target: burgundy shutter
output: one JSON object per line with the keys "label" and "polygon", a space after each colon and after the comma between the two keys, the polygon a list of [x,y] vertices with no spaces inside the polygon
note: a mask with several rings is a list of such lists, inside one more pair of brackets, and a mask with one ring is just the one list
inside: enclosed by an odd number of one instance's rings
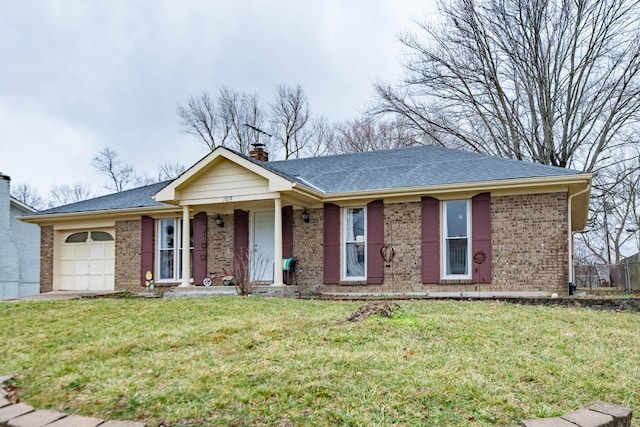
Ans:
{"label": "burgundy shutter", "polygon": [[[291,258],[294,256],[293,251],[293,206],[285,206],[282,210],[282,232],[283,254],[283,258]],[[283,274],[283,280],[285,284],[289,285],[289,274]],[[275,265],[278,265],[277,261]]]}
{"label": "burgundy shutter", "polygon": [[193,272],[194,284],[202,284],[202,281],[207,275],[207,215],[205,211],[194,215],[193,226],[193,243],[194,247],[193,252]]}
{"label": "burgundy shutter", "polygon": [[439,283],[440,277],[440,225],[439,202],[437,199],[430,197],[423,197],[422,200],[422,261],[421,265],[422,271],[422,283]]}
{"label": "burgundy shutter", "polygon": [[471,262],[472,266],[472,279],[474,283],[489,283],[492,279],[491,230],[491,198],[490,193],[482,193],[472,198],[472,258]]}
{"label": "burgundy shutter", "polygon": [[249,233],[249,216],[248,212],[240,210],[234,210],[234,275],[239,277],[243,281],[245,278],[245,274],[248,274],[248,255]]}
{"label": "burgundy shutter", "polygon": [[293,206],[287,206],[282,209],[282,231],[283,253],[283,258],[290,258],[294,256],[293,251]]}
{"label": "burgundy shutter", "polygon": [[141,216],[141,269],[140,273],[141,285],[145,286],[147,272],[154,274],[154,235],[155,225],[154,219],[148,216]]}
{"label": "burgundy shutter", "polygon": [[325,202],[324,209],[323,249],[323,267],[324,272],[323,283],[328,284],[338,284],[340,279],[340,208],[336,205]]}
{"label": "burgundy shutter", "polygon": [[367,284],[382,284],[384,280],[384,261],[380,255],[380,251],[384,244],[384,205],[382,200],[376,200],[367,205],[367,272]]}

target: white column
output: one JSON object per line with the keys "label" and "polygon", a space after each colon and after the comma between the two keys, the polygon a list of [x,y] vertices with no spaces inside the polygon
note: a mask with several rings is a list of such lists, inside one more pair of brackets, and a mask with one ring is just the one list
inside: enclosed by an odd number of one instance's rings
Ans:
{"label": "white column", "polygon": [[274,205],[275,212],[274,213],[274,279],[273,286],[284,286],[283,280],[282,261],[283,253],[282,230],[282,203],[280,198],[276,198]]}
{"label": "white column", "polygon": [[191,274],[190,249],[190,227],[189,206],[183,206],[182,247],[182,278],[181,282],[180,287],[187,287],[191,286],[190,280]]}

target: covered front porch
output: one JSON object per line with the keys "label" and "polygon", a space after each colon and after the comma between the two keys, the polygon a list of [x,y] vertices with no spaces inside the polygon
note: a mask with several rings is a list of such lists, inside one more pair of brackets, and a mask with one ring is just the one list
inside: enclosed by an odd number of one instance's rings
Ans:
{"label": "covered front porch", "polygon": [[307,208],[317,205],[321,206],[318,194],[264,168],[258,163],[225,149],[220,149],[213,152],[155,195],[155,200],[181,206],[180,232],[174,235],[179,237],[181,248],[193,247],[192,252],[181,250],[179,255],[181,268],[179,288],[188,288],[200,285],[213,272],[225,271],[243,282],[280,287],[295,283],[285,280],[286,270],[282,268],[283,260],[294,259],[293,236],[294,215],[307,217],[297,218],[297,222],[308,220]]}

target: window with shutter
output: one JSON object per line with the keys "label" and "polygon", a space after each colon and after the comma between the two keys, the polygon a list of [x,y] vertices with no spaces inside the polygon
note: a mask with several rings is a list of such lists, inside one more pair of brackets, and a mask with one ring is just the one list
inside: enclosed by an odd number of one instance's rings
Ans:
{"label": "window with shutter", "polygon": [[442,217],[443,222],[442,227],[442,270],[444,279],[464,280],[471,278],[470,269],[471,245],[469,234],[471,222],[470,219],[470,204],[468,200],[456,200],[452,201],[445,201],[442,205],[443,212]]}

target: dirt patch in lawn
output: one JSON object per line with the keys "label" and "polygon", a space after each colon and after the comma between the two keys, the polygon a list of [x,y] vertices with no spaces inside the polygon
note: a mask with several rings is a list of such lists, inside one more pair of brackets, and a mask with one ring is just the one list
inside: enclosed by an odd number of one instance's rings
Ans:
{"label": "dirt patch in lawn", "polygon": [[351,322],[358,322],[362,321],[371,316],[391,317],[394,311],[400,309],[400,305],[396,303],[386,302],[370,302],[360,307],[354,312],[351,315],[347,320]]}

